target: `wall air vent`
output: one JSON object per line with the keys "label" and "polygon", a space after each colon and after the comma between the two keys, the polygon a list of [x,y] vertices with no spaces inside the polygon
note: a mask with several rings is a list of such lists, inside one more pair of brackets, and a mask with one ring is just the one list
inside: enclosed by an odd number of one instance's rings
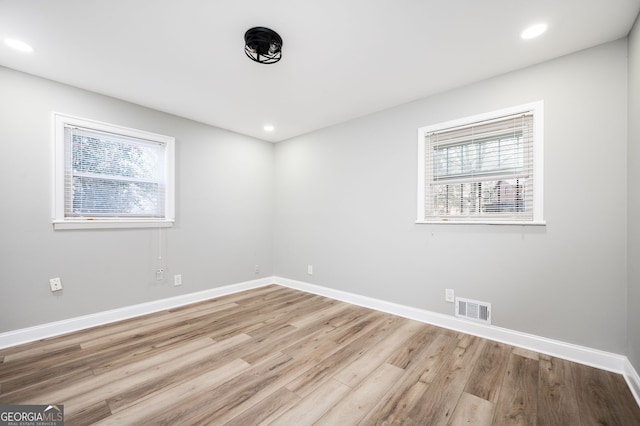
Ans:
{"label": "wall air vent", "polygon": [[456,297],[455,310],[455,315],[458,317],[469,319],[487,324],[491,324],[491,304],[489,303]]}

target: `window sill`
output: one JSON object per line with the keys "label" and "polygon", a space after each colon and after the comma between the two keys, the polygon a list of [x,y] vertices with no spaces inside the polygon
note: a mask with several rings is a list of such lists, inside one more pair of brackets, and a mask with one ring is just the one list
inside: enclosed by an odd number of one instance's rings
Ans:
{"label": "window sill", "polygon": [[462,221],[446,220],[442,220],[422,221],[418,220],[414,223],[419,224],[426,224],[449,225],[459,224],[466,225],[508,225],[531,226],[546,226],[546,221],[542,220],[534,221],[489,221]]}
{"label": "window sill", "polygon": [[85,219],[83,220],[79,220],[53,221],[54,230],[94,229],[139,228],[161,228],[172,227],[175,221],[171,220],[99,220]]}

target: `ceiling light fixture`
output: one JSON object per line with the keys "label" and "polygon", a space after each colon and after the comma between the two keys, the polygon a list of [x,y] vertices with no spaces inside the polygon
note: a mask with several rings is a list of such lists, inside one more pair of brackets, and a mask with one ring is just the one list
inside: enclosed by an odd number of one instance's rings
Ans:
{"label": "ceiling light fixture", "polygon": [[521,34],[521,38],[526,40],[535,38],[539,36],[544,33],[547,29],[547,25],[545,24],[536,24],[524,30]]}
{"label": "ceiling light fixture", "polygon": [[8,46],[16,50],[18,50],[22,52],[30,53],[34,51],[33,47],[32,47],[28,44],[22,41],[16,39],[8,38],[4,38],[4,43]]}
{"label": "ceiling light fixture", "polygon": [[262,27],[255,27],[248,30],[244,35],[245,43],[245,54],[251,59],[256,62],[266,64],[272,64],[278,62],[281,58],[282,54],[281,49],[283,44],[282,39],[276,32],[268,28]]}
{"label": "ceiling light fixture", "polygon": [[265,125],[263,128],[265,131],[270,132],[274,131],[275,129],[276,128],[272,125]]}

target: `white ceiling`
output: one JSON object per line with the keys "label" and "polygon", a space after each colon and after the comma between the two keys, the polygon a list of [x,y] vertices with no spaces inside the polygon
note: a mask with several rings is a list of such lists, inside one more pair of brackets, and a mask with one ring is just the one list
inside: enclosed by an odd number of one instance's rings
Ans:
{"label": "white ceiling", "polygon": [[[640,10],[639,0],[229,0],[0,0],[0,39],[7,37],[23,39],[36,49],[32,54],[19,53],[0,43],[0,65],[76,86],[265,140],[279,141],[456,87],[626,36]],[[284,40],[282,61],[272,65],[255,64],[244,55],[244,31],[255,26],[266,26],[278,32]],[[545,21],[550,29],[538,39],[525,41],[518,36],[526,26]],[[270,122],[277,130],[267,134],[262,127]]]}

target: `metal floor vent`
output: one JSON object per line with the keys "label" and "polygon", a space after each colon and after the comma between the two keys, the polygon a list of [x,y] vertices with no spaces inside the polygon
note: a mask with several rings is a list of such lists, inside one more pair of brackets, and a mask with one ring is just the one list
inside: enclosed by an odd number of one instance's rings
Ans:
{"label": "metal floor vent", "polygon": [[456,297],[456,301],[455,306],[456,306],[455,315],[458,317],[465,318],[484,323],[491,324],[491,304],[489,303]]}

